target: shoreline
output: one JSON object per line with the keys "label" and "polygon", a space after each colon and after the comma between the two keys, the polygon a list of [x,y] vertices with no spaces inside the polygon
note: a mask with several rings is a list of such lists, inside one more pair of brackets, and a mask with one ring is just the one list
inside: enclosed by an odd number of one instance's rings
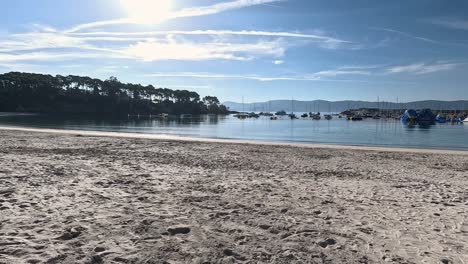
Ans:
{"label": "shoreline", "polygon": [[188,137],[168,135],[121,132],[98,131],[84,130],[61,129],[43,128],[34,128],[15,126],[8,126],[0,125],[0,130],[45,133],[50,133],[68,135],[72,135],[96,137],[104,137],[125,138],[142,139],[165,140],[188,142],[236,144],[274,146],[279,146],[305,148],[318,149],[347,150],[369,151],[403,153],[428,154],[464,155],[468,155],[468,150],[435,149],[413,148],[376,146],[342,145],[311,143],[280,142],[272,141],[241,140],[235,139],[207,138]]}

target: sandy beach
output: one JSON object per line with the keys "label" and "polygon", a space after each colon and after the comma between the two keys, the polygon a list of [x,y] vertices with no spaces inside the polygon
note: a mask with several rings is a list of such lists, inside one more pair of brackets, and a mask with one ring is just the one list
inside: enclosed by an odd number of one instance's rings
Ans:
{"label": "sandy beach", "polygon": [[64,131],[57,133],[9,129],[0,129],[0,263],[468,263],[468,157],[465,152],[413,150],[328,146],[308,146],[281,144],[258,144],[209,140],[181,140],[158,138],[131,137]]}

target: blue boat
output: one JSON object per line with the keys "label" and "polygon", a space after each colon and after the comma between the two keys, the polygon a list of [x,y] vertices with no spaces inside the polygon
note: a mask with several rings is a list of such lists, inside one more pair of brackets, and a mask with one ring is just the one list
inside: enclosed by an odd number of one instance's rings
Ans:
{"label": "blue boat", "polygon": [[435,119],[436,122],[439,123],[446,123],[447,121],[445,116],[441,114],[438,114]]}
{"label": "blue boat", "polygon": [[416,110],[412,109],[407,109],[401,118],[401,121],[404,123],[413,123],[417,121],[418,114]]}
{"label": "blue boat", "polygon": [[435,115],[433,113],[430,109],[424,109],[418,112],[417,113],[417,122],[421,124],[422,123],[428,124],[433,123],[435,119]]}

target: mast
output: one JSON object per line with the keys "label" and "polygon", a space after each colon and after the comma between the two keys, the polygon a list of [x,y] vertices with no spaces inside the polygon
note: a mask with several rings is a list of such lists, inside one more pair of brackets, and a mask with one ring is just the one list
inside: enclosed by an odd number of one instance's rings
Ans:
{"label": "mast", "polygon": [[242,96],[242,107],[244,113],[245,111],[244,98],[244,96]]}
{"label": "mast", "polygon": [[294,113],[294,98],[292,97],[291,105],[292,109],[291,107],[292,111],[291,109],[292,113]]}

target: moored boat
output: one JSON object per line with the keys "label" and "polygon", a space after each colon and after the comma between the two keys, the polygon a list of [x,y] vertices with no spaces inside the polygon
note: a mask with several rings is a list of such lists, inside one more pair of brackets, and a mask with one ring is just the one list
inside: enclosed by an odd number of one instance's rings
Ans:
{"label": "moored boat", "polygon": [[192,118],[192,114],[182,114],[181,113],[180,118],[187,119]]}
{"label": "moored boat", "polygon": [[252,112],[248,114],[249,118],[259,118],[260,116],[260,115],[253,112]]}
{"label": "moored boat", "polygon": [[417,114],[416,110],[410,109],[407,109],[401,118],[401,121],[404,123],[413,123],[417,121]]}
{"label": "moored boat", "polygon": [[325,114],[324,116],[326,120],[331,120],[333,118],[332,115],[328,114]]}
{"label": "moored boat", "polygon": [[362,121],[363,119],[363,117],[359,116],[349,116],[348,119],[350,121]]}
{"label": "moored boat", "polygon": [[312,117],[313,120],[320,120],[321,118],[320,114],[313,114]]}
{"label": "moored boat", "polygon": [[444,117],[446,116],[442,114],[438,114],[435,119],[436,122],[441,123],[446,123],[447,121],[446,117]]}
{"label": "moored boat", "polygon": [[297,119],[297,117],[294,113],[290,113],[289,116],[291,119]]}
{"label": "moored boat", "polygon": [[423,123],[427,124],[435,122],[434,121],[435,117],[433,113],[430,109],[423,109],[417,113],[417,120],[419,124]]}
{"label": "moored boat", "polygon": [[283,110],[279,111],[274,114],[277,116],[284,116],[288,114]]}
{"label": "moored boat", "polygon": [[234,117],[241,119],[245,119],[249,117],[249,115],[245,113],[237,113],[239,114],[235,114]]}

